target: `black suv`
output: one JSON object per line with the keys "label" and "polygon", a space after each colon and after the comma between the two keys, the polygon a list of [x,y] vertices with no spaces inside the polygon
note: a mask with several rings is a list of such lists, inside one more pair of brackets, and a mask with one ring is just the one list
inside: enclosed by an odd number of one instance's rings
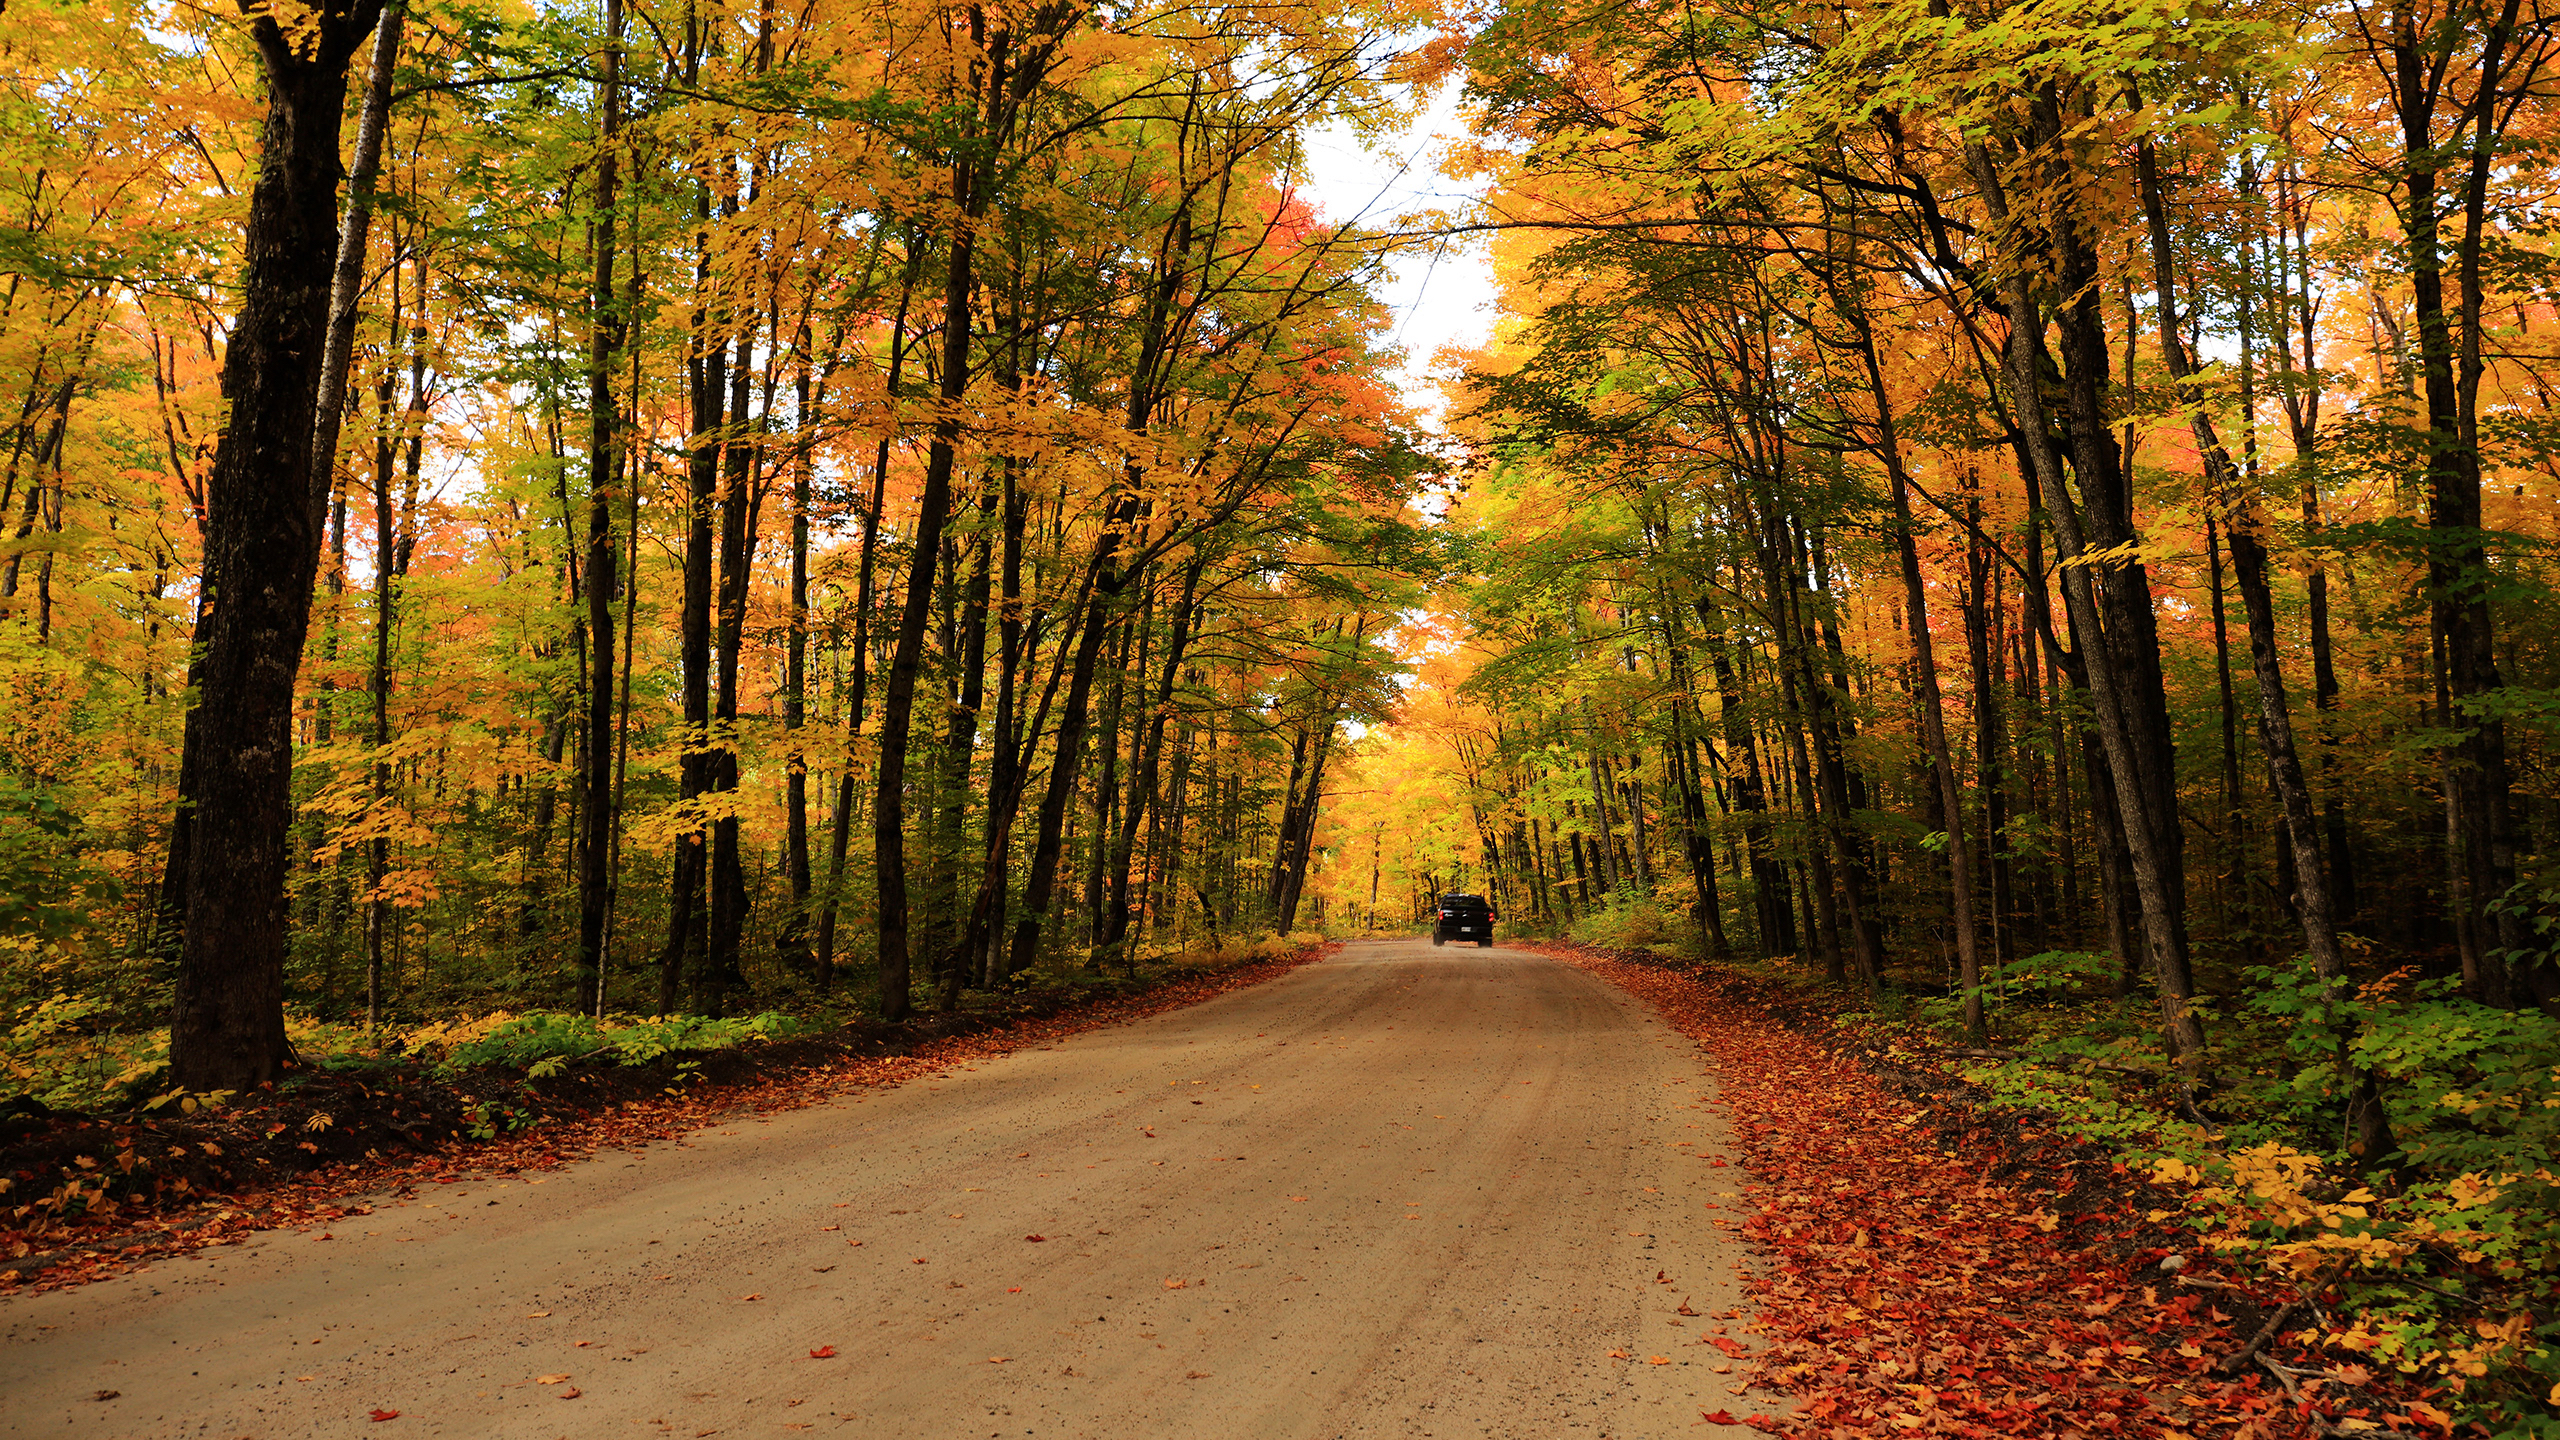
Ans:
{"label": "black suv", "polygon": [[1449,894],[1441,897],[1437,904],[1432,939],[1434,945],[1443,945],[1452,939],[1476,941],[1481,948],[1493,945],[1492,924],[1497,917],[1484,897],[1470,894]]}

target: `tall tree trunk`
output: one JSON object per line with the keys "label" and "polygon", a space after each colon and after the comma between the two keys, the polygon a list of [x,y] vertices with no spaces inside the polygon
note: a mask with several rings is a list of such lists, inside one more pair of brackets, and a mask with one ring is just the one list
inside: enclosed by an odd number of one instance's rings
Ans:
{"label": "tall tree trunk", "polygon": [[[839,914],[858,783],[858,744],[865,716],[871,617],[875,604],[876,564],[886,496],[886,477],[892,446],[889,427],[884,425],[872,467],[872,483],[860,546],[853,611],[854,627],[846,725],[847,755],[831,815],[828,879],[818,918],[815,966],[821,989],[833,985]],[[907,242],[899,298],[890,332],[890,351],[883,384],[884,405],[894,410],[907,350],[907,321],[923,257],[920,236],[911,230]]]}
{"label": "tall tree trunk", "polygon": [[[931,609],[933,585],[948,516],[959,435],[956,406],[969,384],[972,271],[982,199],[975,169],[968,160],[953,163],[949,179],[951,201],[957,214],[950,237],[943,309],[943,348],[938,379],[945,412],[935,423],[920,500],[909,577],[883,703],[873,821],[876,871],[879,1003],[883,1020],[898,1021],[910,1015],[909,890],[905,841],[906,773],[914,699]],[[990,45],[991,63],[1001,69],[1004,45],[1002,31]]]}
{"label": "tall tree trunk", "polygon": [[194,1091],[245,1089],[274,1078],[291,1054],[282,1014],[294,685],[307,628],[322,534],[312,451],[335,241],[339,143],[349,61],[377,20],[381,0],[318,0],[305,8],[306,27],[289,39],[274,17],[253,9],[250,28],[267,82],[268,110],[244,243],[240,310],[230,330],[220,385],[228,417],[207,482],[206,587],[218,596],[205,646],[184,940],[173,1001],[170,1048],[173,1084]]}
{"label": "tall tree trunk", "polygon": [[938,972],[938,1008],[946,1013],[956,1009],[964,983],[971,973],[959,945],[967,920],[959,910],[959,874],[984,696],[985,652],[993,577],[995,537],[982,523],[1000,502],[1001,481],[992,475],[981,491],[981,526],[970,539],[971,567],[961,600],[957,666],[959,687],[950,708],[943,750],[942,800],[935,857],[934,902],[938,913],[928,929]]}
{"label": "tall tree trunk", "polygon": [[[708,281],[706,253],[697,255],[693,353],[688,364],[691,434],[688,441],[685,538],[678,635],[683,747],[679,762],[679,803],[691,812],[677,840],[672,866],[668,936],[659,960],[659,1012],[672,1014],[680,1004],[688,970],[698,970],[710,826],[701,820],[700,806],[713,785],[711,719],[714,534],[714,508],[723,449],[721,432],[726,415],[726,341],[709,339],[711,318],[703,308]],[[697,223],[708,227],[708,197],[698,203]]]}
{"label": "tall tree trunk", "polygon": [[612,885],[609,865],[619,801],[612,782],[615,746],[614,629],[613,601],[618,597],[617,548],[611,513],[620,466],[613,367],[628,321],[614,306],[613,284],[618,252],[617,214],[620,148],[620,63],[623,16],[621,0],[605,0],[605,36],[599,67],[600,152],[597,161],[587,376],[589,397],[588,490],[585,506],[585,575],[589,663],[579,777],[578,887],[580,924],[575,976],[581,1014],[595,1014],[600,1008]]}
{"label": "tall tree trunk", "polygon": [[1734,808],[1741,812],[1752,887],[1756,931],[1765,959],[1795,954],[1800,947],[1783,872],[1775,856],[1773,839],[1767,820],[1768,804],[1754,730],[1746,717],[1745,703],[1725,624],[1710,595],[1702,589],[1694,605],[1708,638],[1708,652],[1718,694],[1720,721],[1724,731],[1726,753],[1733,768]]}
{"label": "tall tree trunk", "polygon": [[1963,787],[1946,734],[1934,646],[1897,423],[1863,308],[1854,311],[1858,346],[1876,410],[1877,454],[1886,468],[1895,525],[1895,542],[1902,582],[1920,728],[1944,820],[1950,883],[1951,912],[1966,1033],[1979,1045],[1987,1032],[1981,992],[1983,978],[1973,894],[1971,849],[1965,828]]}
{"label": "tall tree trunk", "polygon": [[1184,568],[1182,589],[1171,619],[1159,679],[1146,712],[1132,764],[1131,800],[1113,844],[1108,881],[1109,895],[1098,957],[1104,964],[1116,959],[1129,940],[1132,912],[1130,889],[1132,864],[1143,815],[1155,812],[1156,785],[1173,693],[1191,638],[1199,582],[1207,562],[1206,555],[1198,555]]}
{"label": "tall tree trunk", "polygon": [[[715,796],[709,867],[709,912],[700,999],[705,1014],[724,1015],[745,984],[742,963],[744,930],[748,907],[741,851],[741,822],[735,800],[739,784],[739,677],[750,566],[763,494],[763,444],[752,412],[754,326],[734,341],[735,362],[730,377],[721,489],[714,663],[717,689],[708,790]],[[769,415],[772,385],[767,384],[764,397]]]}
{"label": "tall tree trunk", "polygon": [[[2079,315],[2071,358],[2070,432],[2078,454],[2075,470],[2096,522],[2087,526],[2063,475],[2063,458],[2054,443],[2041,381],[2043,315],[2022,260],[2003,266],[1997,292],[2010,327],[2002,352],[2004,383],[2041,505],[2055,532],[2067,611],[2090,656],[2085,667],[2099,732],[2126,837],[2153,975],[2159,988],[2164,1043],[2172,1059],[2191,1070],[2200,1065],[2204,1031],[2192,1004],[2194,988],[2183,920],[2184,891],[2173,784],[2145,783],[2174,769],[2165,729],[2150,724],[2148,690],[2157,688],[2157,652],[2151,629],[2147,583],[2138,564],[2120,563],[2108,571],[2105,601],[2116,631],[2101,621],[2101,596],[2083,556],[2117,542],[2123,514],[2112,507],[2113,467],[2097,377],[2106,365],[2103,347],[2088,345],[2095,320]],[[2014,230],[2004,183],[1984,144],[1971,140],[1964,153],[1995,230]],[[2083,308],[2094,308],[2095,293],[2082,287]],[[2059,127],[2049,116],[2041,121],[2047,136]],[[2067,212],[2057,230],[2071,229]]]}
{"label": "tall tree trunk", "polygon": [[[2294,741],[2286,684],[2281,668],[2264,536],[2268,530],[2258,498],[2220,443],[2178,328],[2166,207],[2152,146],[2146,139],[2137,147],[2137,177],[2149,229],[2160,305],[2163,353],[2188,413],[2189,427],[2204,460],[2216,505],[2231,516],[2230,534],[2234,576],[2242,597],[2259,700],[2259,736],[2294,858],[2297,912],[2314,972],[2340,1000],[2345,987],[2345,957],[2336,931],[2313,807]],[[2374,1076],[2352,1063],[2348,1033],[2337,1036],[2337,1058],[2342,1072],[2356,1077],[2348,1108],[2351,1148],[2371,1164],[2396,1150]]]}

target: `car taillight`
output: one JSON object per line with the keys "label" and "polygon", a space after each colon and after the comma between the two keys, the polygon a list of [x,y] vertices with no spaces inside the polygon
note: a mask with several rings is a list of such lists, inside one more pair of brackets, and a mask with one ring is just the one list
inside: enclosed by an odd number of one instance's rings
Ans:
{"label": "car taillight", "polygon": [[1443,919],[1452,918],[1450,911],[1443,910],[1439,912],[1439,918]]}

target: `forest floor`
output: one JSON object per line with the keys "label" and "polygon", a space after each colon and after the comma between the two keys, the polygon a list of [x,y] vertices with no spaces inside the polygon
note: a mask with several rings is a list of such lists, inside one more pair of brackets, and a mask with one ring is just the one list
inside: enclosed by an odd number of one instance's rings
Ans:
{"label": "forest floor", "polygon": [[2165,1199],[2118,1166],[1927,1072],[1880,1067],[1772,985],[1564,947],[1438,950],[1413,941],[1356,943],[1315,965],[1303,955],[896,1054],[807,1064],[625,1098],[502,1141],[324,1170],[122,1248],[91,1247],[0,1305],[0,1434],[332,1433],[372,1420],[452,1434],[737,1433],[859,1422],[905,1435],[1747,1435],[2298,1437],[2441,1434],[2424,1402],[2377,1400],[2362,1373],[2250,1342],[2291,1292],[2218,1269],[2191,1237],[2143,1218]]}
{"label": "forest floor", "polygon": [[1970,1087],[1934,1069],[1884,1061],[1834,1028],[1787,988],[1729,970],[1675,971],[1647,958],[1554,943],[1534,947],[1623,987],[1704,1046],[1747,1174],[1748,1206],[1713,1222],[1747,1237],[1764,1260],[1749,1289],[1762,1349],[1754,1373],[1800,1407],[1781,1427],[1794,1434],[2235,1437],[2449,1434],[2443,1412],[2364,1370],[2300,1348],[2313,1334],[2303,1296],[2290,1284],[2223,1270],[2195,1235],[2148,1218],[2180,1203],[2098,1149],[2055,1134],[2042,1117],[1989,1105]]}

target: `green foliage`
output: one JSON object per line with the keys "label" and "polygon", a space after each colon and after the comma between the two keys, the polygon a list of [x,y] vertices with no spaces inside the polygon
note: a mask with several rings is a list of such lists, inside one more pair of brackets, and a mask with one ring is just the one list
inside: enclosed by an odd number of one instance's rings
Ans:
{"label": "green foliage", "polygon": [[9,877],[0,887],[0,944],[20,948],[59,947],[75,940],[115,905],[118,890],[112,877],[96,867],[83,843],[82,824],[52,788],[0,767],[0,874]]}
{"label": "green foliage", "polygon": [[1,1096],[23,1096],[55,1109],[84,1109],[111,1102],[130,1103],[129,1087],[156,1074],[166,1063],[166,1030],[136,1034],[99,1029],[95,1022],[113,1007],[101,999],[58,992],[24,1012],[0,1039]]}
{"label": "green foliage", "polygon": [[[1986,976],[1985,1000],[2000,1003],[1999,1027],[2019,1058],[1967,1065],[1962,1072],[2004,1105],[2044,1111],[2063,1133],[2102,1144],[2151,1167],[2156,1182],[2190,1188],[2181,1219],[2224,1253],[2342,1287],[2353,1321],[2330,1342],[2373,1363],[2446,1381],[2452,1413],[2513,1437],[2548,1434],[2531,1412],[2560,1377],[2554,1328],[2519,1306],[2560,1274],[2560,1183],[2552,1159],[2560,1134],[2560,1020],[2480,1005],[2454,993],[2454,981],[2389,976],[2361,985],[2330,985],[2302,961],[2248,969],[2241,1003],[2215,1026],[2220,1063],[2194,1098],[2209,1126],[2180,1116],[2178,1078],[2155,1059],[2145,1033],[2150,1017],[2084,999],[2110,973],[2102,956],[2056,953],[2023,958]],[[2394,1158],[2348,1154],[2347,1104],[2359,1070],[2375,1076],[2401,1150]],[[1950,997],[1924,1016],[1945,1034],[1959,1003]]]}
{"label": "green foliage", "polygon": [[481,1067],[511,1068],[538,1079],[557,1073],[570,1062],[597,1055],[610,1055],[618,1065],[639,1066],[678,1052],[714,1051],[800,1033],[809,1027],[785,1013],[770,1011],[733,1019],[683,1015],[669,1018],[611,1017],[601,1021],[589,1016],[558,1012],[532,1012],[499,1018],[497,1024],[442,1048],[436,1066],[447,1073]]}
{"label": "green foliage", "polygon": [[1619,897],[1604,908],[1589,911],[1573,920],[1567,928],[1567,937],[1578,943],[1623,950],[1652,950],[1682,939],[1651,897]]}

